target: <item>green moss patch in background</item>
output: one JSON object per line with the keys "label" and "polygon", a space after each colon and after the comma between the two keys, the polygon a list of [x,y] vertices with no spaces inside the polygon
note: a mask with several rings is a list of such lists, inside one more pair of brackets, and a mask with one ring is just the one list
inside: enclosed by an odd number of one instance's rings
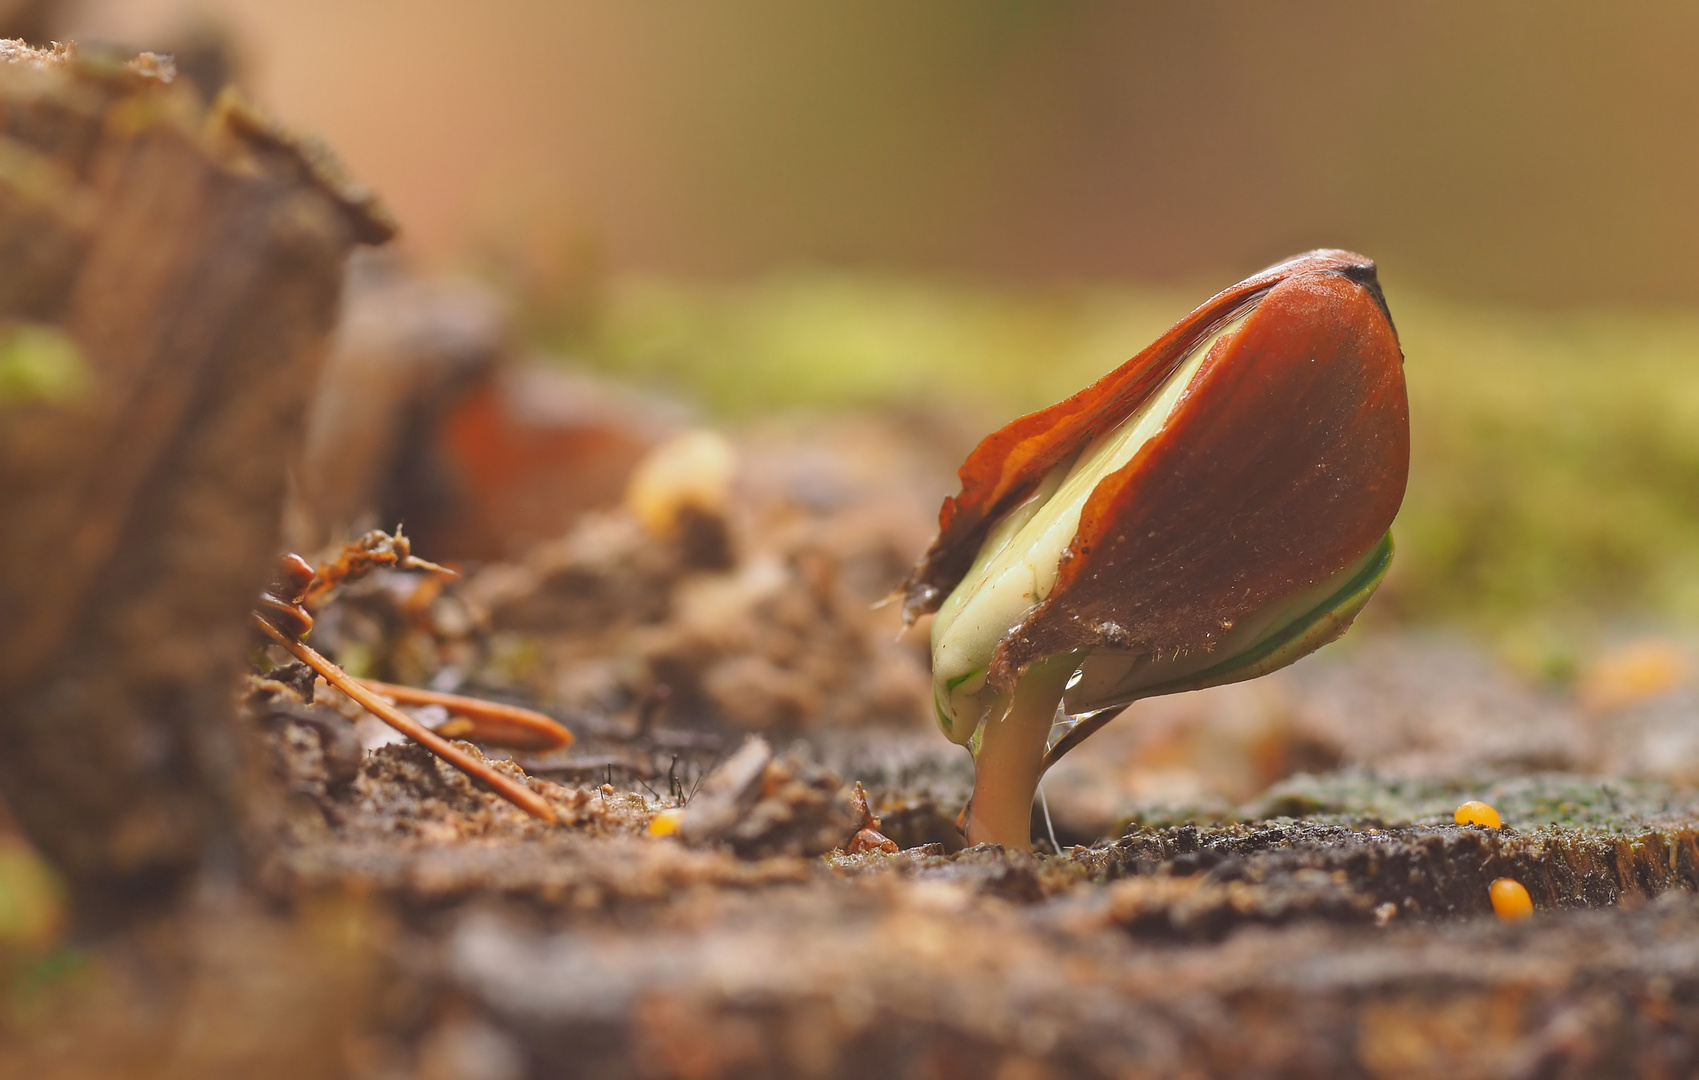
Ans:
{"label": "green moss patch in background", "polygon": [[47,324],[20,322],[0,323],[0,406],[32,402],[60,402],[87,392],[91,383],[85,360],[74,342],[62,330]]}
{"label": "green moss patch in background", "polygon": [[[1387,291],[1405,350],[1412,409],[1414,459],[1409,495],[1396,527],[1401,552],[1382,607],[1406,619],[1471,622],[1493,632],[1608,614],[1699,622],[1699,315],[1680,313],[1540,313],[1432,300],[1394,287]],[[594,333],[571,352],[606,371],[691,396],[733,423],[774,410],[898,407],[989,426],[1067,396],[1142,348],[1210,291],[1101,286],[1027,291],[867,274],[802,271],[737,286],[697,286],[638,280],[615,283]]]}

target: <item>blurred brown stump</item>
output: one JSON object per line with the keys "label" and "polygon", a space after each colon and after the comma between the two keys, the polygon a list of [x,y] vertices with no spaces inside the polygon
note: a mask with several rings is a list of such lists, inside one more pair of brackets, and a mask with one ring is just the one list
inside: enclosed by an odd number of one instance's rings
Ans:
{"label": "blurred brown stump", "polygon": [[505,305],[487,289],[469,281],[414,276],[377,253],[354,261],[340,322],[314,402],[289,520],[288,540],[299,550],[314,550],[344,542],[368,528],[404,526],[418,551],[438,560],[480,561],[519,557],[537,543],[560,537],[586,512],[619,504],[633,467],[650,449],[685,426],[685,411],[667,402],[519,352]]}
{"label": "blurred brown stump", "polygon": [[0,382],[0,787],[30,839],[71,879],[80,904],[122,910],[174,892],[219,837],[235,829],[244,758],[232,719],[233,676],[249,644],[245,614],[276,553],[287,463],[295,452],[324,341],[334,322],[345,256],[356,243],[383,241],[393,229],[372,197],[344,180],[324,152],[292,137],[229,94],[208,109],[150,54],[127,63],[0,42]]}

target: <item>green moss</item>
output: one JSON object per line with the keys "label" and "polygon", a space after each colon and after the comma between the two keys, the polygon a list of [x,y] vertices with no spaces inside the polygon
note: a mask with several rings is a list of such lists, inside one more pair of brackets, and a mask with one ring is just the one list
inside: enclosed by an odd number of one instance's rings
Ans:
{"label": "green moss", "polygon": [[1397,527],[1406,560],[1389,583],[1403,610],[1412,615],[1467,618],[1501,626],[1534,610],[1556,618],[1605,610],[1690,619],[1699,618],[1699,419],[1699,319],[1690,316],[1542,315],[1474,309],[1409,298],[1395,308],[1404,342],[1411,398],[1414,458],[1410,490]]}
{"label": "green moss", "polygon": [[74,398],[87,391],[91,382],[87,366],[77,346],[64,332],[53,326],[35,323],[13,323],[0,326],[0,406],[33,402],[60,402]]}
{"label": "green moss", "polygon": [[1379,776],[1367,770],[1348,769],[1320,776],[1298,774],[1279,783],[1237,815],[1242,820],[1297,818],[1358,828],[1372,826],[1395,827],[1452,824],[1456,807],[1467,800],[1482,800],[1498,810],[1505,825],[1524,831],[1542,826],[1581,828],[1610,833],[1634,834],[1666,816],[1692,814],[1693,801],[1660,782],[1548,773],[1495,778],[1435,780]]}
{"label": "green moss", "polygon": [[31,851],[15,839],[0,834],[0,958],[13,951],[39,949],[52,943],[62,926],[65,916],[66,898],[63,884],[52,870]]}
{"label": "green moss", "polygon": [[1032,410],[1075,391],[1147,343],[1190,308],[1186,296],[1117,290],[1024,293],[869,275],[797,272],[741,287],[695,288],[659,282],[630,282],[614,290],[592,354],[603,366],[620,373],[669,383],[729,417],[744,417],[779,407],[941,406],[1002,415]]}
{"label": "green moss", "polygon": [[[1606,613],[1699,620],[1699,317],[1685,314],[1536,313],[1436,301],[1395,287],[1387,289],[1407,358],[1415,452],[1409,494],[1395,529],[1400,551],[1373,613],[1419,620],[1464,621],[1497,636],[1529,669],[1562,676],[1573,628]],[[731,420],[785,408],[892,407],[952,411],[988,427],[1077,391],[1147,344],[1210,291],[1103,287],[1029,291],[851,273],[795,273],[736,287],[694,287],[658,282],[628,282],[613,289],[597,335],[578,352],[608,371],[674,387]]]}

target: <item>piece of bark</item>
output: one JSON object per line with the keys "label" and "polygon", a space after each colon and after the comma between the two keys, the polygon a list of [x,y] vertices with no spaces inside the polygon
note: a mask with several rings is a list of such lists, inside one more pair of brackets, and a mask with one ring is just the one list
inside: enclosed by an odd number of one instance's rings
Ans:
{"label": "piece of bark", "polygon": [[345,180],[324,151],[290,135],[229,93],[207,110],[160,59],[147,55],[126,63],[81,54],[72,46],[35,51],[13,41],[0,44],[0,312],[9,333],[62,334],[80,370],[58,381],[56,394],[0,393],[0,787],[32,841],[70,878],[82,908],[121,911],[172,893],[239,817],[243,753],[232,715],[232,677],[248,644],[246,612],[275,555],[287,464],[299,442],[305,405],[336,310],[345,253],[358,242],[382,242],[394,229],[372,196]]}
{"label": "piece of bark", "polygon": [[346,540],[365,528],[403,525],[418,547],[438,560],[483,561],[519,557],[536,544],[563,535],[584,512],[619,504],[634,466],[649,450],[682,427],[687,417],[679,407],[538,358],[524,359],[515,351],[509,313],[495,295],[472,282],[414,276],[377,253],[354,261],[345,297],[345,314],[325,363],[325,376],[315,398],[287,528],[292,546],[311,551]]}
{"label": "piece of bark", "polygon": [[424,279],[405,273],[382,251],[353,259],[344,293],[343,316],[325,359],[323,379],[310,406],[307,432],[287,520],[288,538],[296,550],[315,551],[350,539],[367,527],[393,528],[399,520],[416,537],[418,513],[402,499],[402,518],[390,518],[390,495],[409,458],[421,455],[420,434],[473,385],[484,383],[510,348],[507,313],[497,297],[469,281]]}

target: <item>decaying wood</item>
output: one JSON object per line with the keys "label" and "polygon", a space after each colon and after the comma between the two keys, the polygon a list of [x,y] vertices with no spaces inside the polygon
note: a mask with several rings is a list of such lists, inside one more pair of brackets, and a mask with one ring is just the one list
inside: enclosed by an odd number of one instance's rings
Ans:
{"label": "decaying wood", "polygon": [[81,360],[71,394],[0,402],[0,736],[0,786],[30,838],[88,895],[121,906],[179,883],[231,817],[241,754],[230,720],[231,678],[248,640],[247,612],[276,546],[285,464],[298,440],[304,406],[336,308],[345,254],[357,243],[383,241],[393,229],[371,197],[342,178],[324,152],[293,138],[232,95],[205,109],[157,57],[115,63],[62,47],[35,51],[15,42],[0,49],[0,317],[61,330]]}

